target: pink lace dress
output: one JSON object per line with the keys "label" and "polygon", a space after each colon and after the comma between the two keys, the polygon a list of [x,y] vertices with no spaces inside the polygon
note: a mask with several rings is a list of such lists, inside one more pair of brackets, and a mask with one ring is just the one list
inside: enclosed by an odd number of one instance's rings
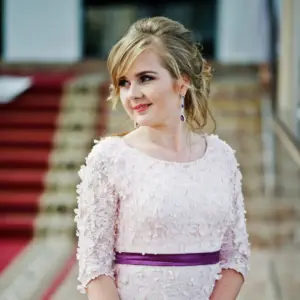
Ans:
{"label": "pink lace dress", "polygon": [[[201,159],[186,163],[170,162],[153,158],[129,146],[119,137],[109,137],[97,142],[88,156],[79,173],[82,182],[78,185],[78,207],[75,211],[76,215],[78,242],[77,258],[79,264],[78,289],[83,293],[90,280],[104,274],[114,278],[121,300],[158,300],[162,299],[183,300],[208,300],[223,268],[231,268],[245,276],[248,270],[249,246],[244,214],[244,203],[241,188],[241,176],[234,152],[229,146],[215,135],[207,135],[207,151]],[[123,265],[114,263],[115,252],[127,252],[147,254],[167,254],[211,252],[221,250],[221,262],[213,265],[183,267]]]}

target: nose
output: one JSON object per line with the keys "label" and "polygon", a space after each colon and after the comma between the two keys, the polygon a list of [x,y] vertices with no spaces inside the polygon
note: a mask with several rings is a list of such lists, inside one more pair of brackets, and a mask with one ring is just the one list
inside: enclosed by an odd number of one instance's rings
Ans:
{"label": "nose", "polygon": [[129,87],[127,96],[128,100],[133,100],[140,99],[142,97],[142,93],[141,89],[138,84],[134,83],[131,83],[130,87]]}

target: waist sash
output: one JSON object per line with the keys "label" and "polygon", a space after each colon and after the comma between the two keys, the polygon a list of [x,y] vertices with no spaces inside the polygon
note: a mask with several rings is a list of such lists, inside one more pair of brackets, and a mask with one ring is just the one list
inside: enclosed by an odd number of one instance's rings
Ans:
{"label": "waist sash", "polygon": [[125,252],[121,253],[117,252],[115,258],[115,264],[137,265],[158,266],[190,266],[207,265],[211,265],[216,264],[220,262],[220,250],[215,252],[202,253],[180,254],[151,254],[131,253]]}

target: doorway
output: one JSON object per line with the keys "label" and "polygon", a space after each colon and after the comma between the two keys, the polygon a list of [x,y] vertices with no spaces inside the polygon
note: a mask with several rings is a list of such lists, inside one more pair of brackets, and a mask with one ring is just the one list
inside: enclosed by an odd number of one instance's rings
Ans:
{"label": "doorway", "polygon": [[155,0],[149,1],[144,1],[142,5],[140,1],[134,0],[128,1],[124,5],[124,1],[116,0],[113,5],[107,0],[84,0],[84,41],[83,50],[85,58],[95,58],[106,59],[111,48],[123,35],[129,26],[136,20],[141,18],[162,15],[180,22],[193,31],[195,40],[202,44],[205,58],[211,59],[215,58],[216,20],[217,0],[187,1],[175,2],[168,0],[163,2]]}

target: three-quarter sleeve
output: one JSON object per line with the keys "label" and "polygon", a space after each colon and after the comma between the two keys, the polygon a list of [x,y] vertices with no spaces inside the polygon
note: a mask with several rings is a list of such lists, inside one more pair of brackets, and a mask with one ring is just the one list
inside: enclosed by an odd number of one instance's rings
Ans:
{"label": "three-quarter sleeve", "polygon": [[79,172],[79,176],[81,180],[77,187],[78,201],[78,206],[75,210],[75,220],[77,227],[76,235],[78,236],[77,258],[79,267],[78,279],[80,283],[77,288],[81,293],[85,293],[87,284],[93,279],[103,275],[114,277],[113,263],[114,259],[115,226],[117,199],[114,188],[110,182],[109,169],[109,162],[102,157],[96,144],[86,160],[86,165],[82,166]]}
{"label": "three-quarter sleeve", "polygon": [[238,167],[236,167],[233,177],[233,198],[231,216],[230,223],[225,233],[221,249],[221,265],[222,269],[233,269],[238,272],[242,274],[245,279],[247,273],[249,269],[249,265],[250,247],[248,235],[246,227],[246,223],[244,203],[244,198],[242,192],[242,176],[240,171]]}

